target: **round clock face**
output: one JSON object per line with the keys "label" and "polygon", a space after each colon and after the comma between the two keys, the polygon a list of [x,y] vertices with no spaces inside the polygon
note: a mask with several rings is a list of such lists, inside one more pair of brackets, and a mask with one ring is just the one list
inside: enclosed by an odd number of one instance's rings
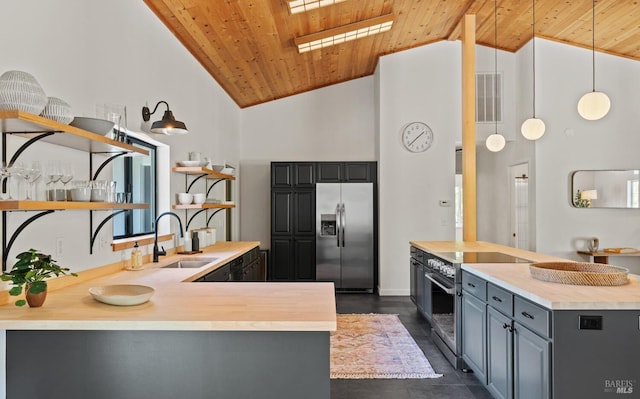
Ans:
{"label": "round clock face", "polygon": [[406,149],[412,152],[422,152],[428,149],[431,145],[433,141],[433,133],[429,126],[421,122],[414,122],[407,125],[402,132],[402,141]]}

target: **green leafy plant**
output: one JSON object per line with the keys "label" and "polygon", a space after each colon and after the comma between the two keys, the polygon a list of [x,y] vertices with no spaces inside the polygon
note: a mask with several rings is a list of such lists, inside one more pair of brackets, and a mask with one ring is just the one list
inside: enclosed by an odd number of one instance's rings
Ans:
{"label": "green leafy plant", "polygon": [[581,191],[578,189],[576,192],[574,199],[574,203],[576,207],[583,208],[589,207],[589,205],[588,200],[584,199],[581,198]]}
{"label": "green leafy plant", "polygon": [[[30,249],[17,255],[18,262],[15,263],[11,271],[0,275],[1,281],[11,281],[13,286],[8,293],[12,296],[18,296],[22,294],[23,290],[23,286],[28,285],[30,294],[38,294],[46,290],[48,284],[44,280],[53,276],[57,276],[70,274],[77,277],[77,273],[67,273],[71,269],[61,267],[55,263],[56,261],[49,255],[43,254],[34,249]],[[15,302],[16,306],[23,306],[27,303],[23,298]]]}

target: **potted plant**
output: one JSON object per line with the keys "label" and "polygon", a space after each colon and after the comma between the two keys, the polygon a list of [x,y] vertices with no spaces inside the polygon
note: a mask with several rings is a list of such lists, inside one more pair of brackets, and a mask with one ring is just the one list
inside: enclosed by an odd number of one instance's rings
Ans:
{"label": "potted plant", "polygon": [[30,249],[17,255],[18,262],[14,264],[11,271],[0,275],[1,281],[11,281],[14,287],[8,292],[12,296],[19,296],[23,291],[23,285],[25,288],[25,295],[26,299],[20,299],[15,302],[16,306],[24,306],[27,302],[30,307],[37,307],[42,306],[46,298],[47,290],[47,283],[45,279],[55,276],[70,274],[77,277],[77,273],[66,273],[71,269],[61,267],[55,263],[56,261],[50,255],[42,254],[34,249]]}

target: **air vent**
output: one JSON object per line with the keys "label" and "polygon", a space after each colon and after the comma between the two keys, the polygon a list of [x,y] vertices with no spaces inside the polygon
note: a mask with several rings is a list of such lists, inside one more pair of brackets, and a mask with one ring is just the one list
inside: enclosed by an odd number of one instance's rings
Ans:
{"label": "air vent", "polygon": [[[496,122],[502,122],[502,73],[476,73],[476,122],[483,123]],[[494,93],[498,94],[495,100]],[[497,83],[497,87],[493,86]]]}

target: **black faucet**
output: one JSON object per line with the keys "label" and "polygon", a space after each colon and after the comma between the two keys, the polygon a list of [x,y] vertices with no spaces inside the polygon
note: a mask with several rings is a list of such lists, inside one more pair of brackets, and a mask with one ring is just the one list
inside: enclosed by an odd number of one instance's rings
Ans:
{"label": "black faucet", "polygon": [[183,229],[182,225],[181,220],[178,215],[172,212],[164,212],[155,218],[154,235],[153,258],[153,262],[157,263],[160,256],[166,256],[166,252],[163,247],[161,252],[159,251],[157,242],[158,240],[158,222],[160,218],[166,215],[172,215],[178,220],[180,231],[179,233],[181,238],[183,237]]}

